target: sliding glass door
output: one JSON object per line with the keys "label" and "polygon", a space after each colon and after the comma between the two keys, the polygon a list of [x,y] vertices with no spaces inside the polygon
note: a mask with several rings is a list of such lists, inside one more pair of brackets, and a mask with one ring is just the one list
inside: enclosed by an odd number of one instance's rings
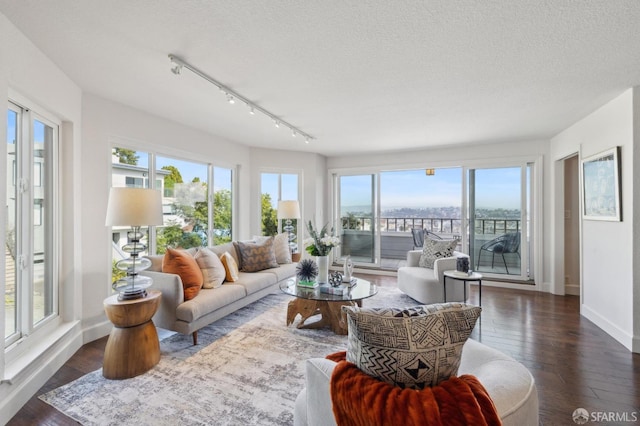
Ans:
{"label": "sliding glass door", "polygon": [[468,169],[468,217],[469,221],[468,238],[469,252],[473,269],[488,276],[503,276],[529,278],[529,269],[526,260],[528,236],[528,219],[530,168],[529,164],[515,167],[485,168]]}
{"label": "sliding glass door", "polygon": [[356,265],[377,266],[376,244],[376,174],[364,174],[362,175],[342,175],[337,177],[337,185],[338,203],[337,210],[339,219],[336,227],[342,238],[342,244],[337,251],[337,260],[340,261],[349,255]]}

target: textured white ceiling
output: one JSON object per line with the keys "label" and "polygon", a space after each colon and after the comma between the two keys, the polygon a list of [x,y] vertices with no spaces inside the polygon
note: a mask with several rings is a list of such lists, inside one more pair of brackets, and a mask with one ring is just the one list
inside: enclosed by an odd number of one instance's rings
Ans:
{"label": "textured white ceiling", "polygon": [[[250,146],[317,152],[327,155],[419,148],[442,145],[549,138],[631,86],[640,84],[640,1],[634,0],[528,0],[467,0],[365,0],[349,2],[342,0],[223,1],[167,0],[0,0],[0,10],[86,92],[93,93]],[[179,77],[170,72],[169,52],[175,54],[252,101],[318,139],[307,145],[284,129],[275,129],[267,117],[249,115],[244,105],[229,105],[218,89],[186,71]]]}

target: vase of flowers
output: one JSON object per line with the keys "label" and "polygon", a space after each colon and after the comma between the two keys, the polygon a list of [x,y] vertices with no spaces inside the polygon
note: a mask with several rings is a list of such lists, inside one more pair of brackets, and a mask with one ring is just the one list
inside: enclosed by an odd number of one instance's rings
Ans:
{"label": "vase of flowers", "polygon": [[310,220],[307,225],[307,230],[310,237],[304,240],[305,249],[310,255],[315,256],[318,266],[318,270],[317,283],[329,283],[329,276],[328,272],[329,268],[329,258],[328,258],[332,248],[338,246],[340,243],[340,238],[336,236],[333,228],[328,232],[328,225],[323,226],[323,228],[318,231],[314,227]]}

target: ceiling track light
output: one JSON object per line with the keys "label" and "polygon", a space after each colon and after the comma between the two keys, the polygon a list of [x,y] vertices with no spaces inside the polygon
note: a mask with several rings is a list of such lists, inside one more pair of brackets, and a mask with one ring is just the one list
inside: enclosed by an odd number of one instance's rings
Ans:
{"label": "ceiling track light", "polygon": [[171,69],[171,72],[176,75],[180,75],[182,70],[182,65],[176,64],[172,62],[173,66]]}
{"label": "ceiling track light", "polygon": [[286,127],[291,128],[293,138],[298,134],[302,136],[307,144],[315,138],[307,133],[294,126],[254,103],[201,71],[172,54],[168,55],[172,65],[171,72],[176,75],[180,75],[184,67],[198,76],[212,84],[225,93],[228,103],[234,104],[236,99],[246,104],[249,109],[249,114],[253,115],[258,111],[272,120],[273,120],[275,127],[279,128],[281,124]]}

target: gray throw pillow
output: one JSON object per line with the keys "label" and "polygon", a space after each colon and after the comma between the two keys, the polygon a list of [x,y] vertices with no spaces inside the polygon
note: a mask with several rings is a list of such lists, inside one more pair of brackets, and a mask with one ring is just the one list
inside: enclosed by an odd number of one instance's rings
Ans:
{"label": "gray throw pillow", "polygon": [[274,237],[269,237],[263,243],[243,242],[234,242],[240,261],[240,270],[244,272],[255,272],[267,269],[279,267],[277,262],[273,245],[274,241]]}
{"label": "gray throw pillow", "polygon": [[463,346],[470,335],[481,312],[481,307],[459,303],[443,303],[403,309],[393,308],[376,308],[342,307],[348,318],[348,338],[347,361],[354,363],[360,370],[382,381],[404,388],[421,389],[432,386],[457,375]]}

